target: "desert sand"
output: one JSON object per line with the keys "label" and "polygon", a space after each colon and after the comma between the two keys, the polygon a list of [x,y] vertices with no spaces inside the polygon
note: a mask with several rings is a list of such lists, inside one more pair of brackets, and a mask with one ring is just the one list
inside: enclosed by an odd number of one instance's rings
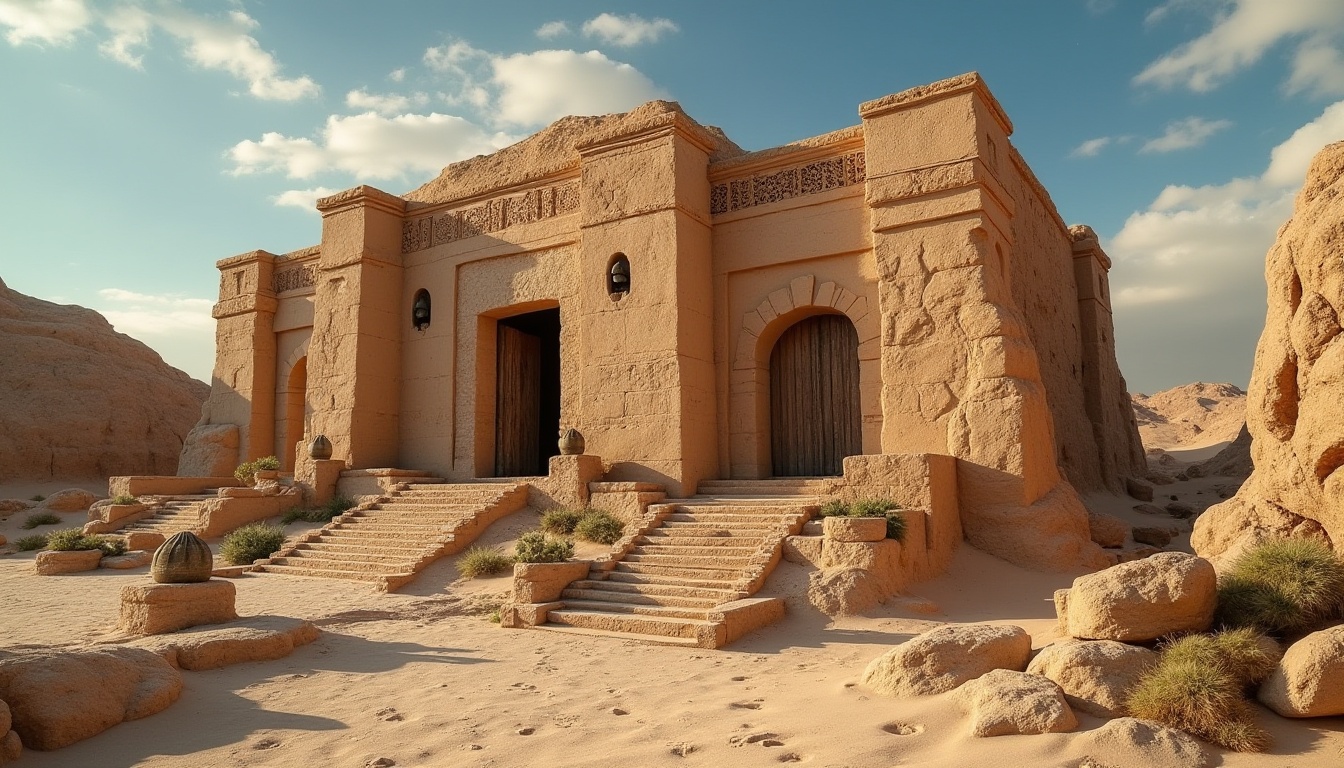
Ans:
{"label": "desert sand", "polygon": [[[488,616],[510,588],[508,576],[459,581],[451,557],[436,563],[398,594],[377,594],[363,584],[259,574],[236,579],[240,615],[279,615],[310,619],[324,630],[320,639],[281,660],[184,674],[186,692],[170,709],[54,752],[24,751],[20,766],[364,766],[386,757],[399,766],[755,766],[792,762],[820,766],[926,765],[933,766],[1077,765],[1086,756],[1083,734],[1106,721],[1079,713],[1079,730],[1068,734],[974,738],[951,694],[909,699],[884,698],[857,685],[864,665],[893,646],[942,623],[1013,623],[1028,630],[1037,649],[1058,637],[1050,595],[1074,576],[1028,572],[963,544],[948,575],[909,590],[937,606],[932,614],[919,614],[913,601],[894,600],[865,616],[831,620],[808,605],[804,596],[809,568],[785,562],[771,577],[763,594],[787,597],[789,617],[721,651],[683,649],[545,631],[500,629]],[[32,573],[33,552],[0,556],[0,591],[5,597],[0,646],[75,646],[98,642],[114,631],[120,587],[149,581],[145,569],[40,577]],[[1335,766],[1344,761],[1344,717],[1294,722],[1257,710],[1276,743],[1262,756],[1209,751],[1222,766]],[[1200,509],[1216,501],[1228,478],[1203,478],[1157,488],[1160,500],[1173,496]],[[536,513],[525,509],[492,526],[481,543],[505,545],[537,523]],[[1088,505],[1141,526],[1156,519],[1132,510],[1133,500],[1093,495]],[[0,522],[0,532],[12,541],[23,534],[21,511]],[[0,497],[25,496],[55,488],[3,486]],[[1172,547],[1188,547],[1188,531]],[[1160,516],[1159,524],[1189,524]]]}

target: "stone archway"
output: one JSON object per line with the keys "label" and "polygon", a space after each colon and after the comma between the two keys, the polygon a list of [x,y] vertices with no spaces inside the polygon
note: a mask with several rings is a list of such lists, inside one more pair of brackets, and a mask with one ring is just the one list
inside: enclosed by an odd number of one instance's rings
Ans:
{"label": "stone archway", "polygon": [[857,337],[855,348],[858,371],[858,399],[860,446],[862,453],[879,453],[881,444],[881,381],[878,314],[873,300],[834,281],[817,282],[815,275],[805,275],[772,292],[753,309],[744,313],[732,366],[729,399],[729,476],[736,478],[764,478],[774,474],[771,441],[771,357],[779,340],[791,327],[812,316],[845,316]]}
{"label": "stone archway", "polygon": [[279,403],[280,421],[277,439],[277,455],[281,462],[282,471],[288,473],[294,471],[297,455],[296,443],[305,438],[306,419],[307,367],[308,343],[293,351],[282,368],[285,372],[281,382]]}
{"label": "stone archway", "polygon": [[859,386],[858,338],[852,323],[841,313],[827,313],[805,317],[786,329],[776,342],[770,356],[770,422],[772,475],[778,477],[795,476],[836,476],[842,474],[844,457],[862,453]]}

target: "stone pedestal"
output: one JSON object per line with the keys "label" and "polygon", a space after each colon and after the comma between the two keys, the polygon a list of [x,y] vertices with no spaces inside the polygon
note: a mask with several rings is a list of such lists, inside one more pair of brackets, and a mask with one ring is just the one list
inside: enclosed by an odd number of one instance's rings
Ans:
{"label": "stone pedestal", "polygon": [[44,551],[39,553],[35,560],[35,572],[39,575],[55,575],[93,570],[97,568],[103,555],[100,550],[65,551]]}
{"label": "stone pedestal", "polygon": [[121,594],[119,629],[135,634],[161,634],[199,625],[224,623],[238,618],[235,607],[236,589],[232,582],[212,579],[206,582],[178,584],[153,584],[123,587]]}
{"label": "stone pedestal", "polygon": [[581,510],[589,504],[589,483],[602,480],[604,474],[602,460],[599,456],[587,454],[554,456],[549,459],[548,476],[532,483],[529,505],[543,509],[562,507]]}
{"label": "stone pedestal", "polygon": [[321,506],[335,497],[341,474],[347,467],[345,460],[334,459],[316,460],[302,456],[295,467],[295,483],[303,489],[305,503],[314,506]]}

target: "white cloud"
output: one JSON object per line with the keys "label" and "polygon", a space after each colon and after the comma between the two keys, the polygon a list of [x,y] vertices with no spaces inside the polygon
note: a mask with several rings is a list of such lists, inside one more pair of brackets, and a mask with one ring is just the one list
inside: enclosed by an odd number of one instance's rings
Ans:
{"label": "white cloud", "polygon": [[0,0],[0,26],[8,27],[5,37],[9,43],[16,46],[28,42],[60,45],[72,42],[77,33],[85,29],[92,20],[92,14],[82,0]]}
{"label": "white cloud", "polygon": [[423,60],[426,65],[437,71],[458,74],[464,72],[466,67],[471,61],[489,59],[489,53],[475,48],[465,41],[455,40],[444,46],[431,47],[426,49]]}
{"label": "white cloud", "polygon": [[10,27],[5,37],[12,44],[17,45],[29,40],[53,43],[71,42],[76,33],[90,28],[97,22],[110,36],[97,46],[106,57],[137,69],[143,69],[143,57],[140,52],[147,47],[153,30],[160,29],[176,40],[189,61],[205,69],[225,72],[247,83],[249,92],[259,99],[289,101],[315,96],[321,91],[318,85],[309,77],[287,78],[281,75],[281,67],[273,54],[264,50],[250,33],[259,27],[258,21],[237,9],[221,17],[198,15],[174,4],[157,4],[152,11],[138,5],[124,4],[96,14],[80,0],[39,0],[32,2],[17,0],[0,0],[0,26]]}
{"label": "white cloud", "polygon": [[299,190],[288,190],[270,199],[277,207],[294,207],[316,213],[316,200],[335,194],[342,190],[321,186]]}
{"label": "white cloud", "polygon": [[197,378],[209,382],[213,368],[215,322],[211,315],[213,301],[209,299],[185,297],[177,294],[157,295],[139,293],[116,288],[109,288],[98,291],[101,300],[94,308],[107,318],[116,330],[149,343],[170,364]]}
{"label": "white cloud", "polygon": [[409,95],[395,94],[376,94],[357,89],[346,93],[346,105],[352,109],[365,110],[371,110],[384,114],[397,114],[406,112],[413,106],[422,106],[428,102],[427,94],[417,92]]}
{"label": "white cloud", "polygon": [[388,78],[394,82],[398,82],[399,83],[404,81],[407,69],[403,67],[394,70],[388,74]]}
{"label": "white cloud", "polygon": [[1108,136],[1104,136],[1084,141],[1069,154],[1075,157],[1093,157],[1097,155],[1107,146],[1112,143],[1113,138]]}
{"label": "white cloud", "polygon": [[[1270,47],[1283,40],[1307,37],[1298,50],[1299,55],[1289,88],[1321,88],[1338,81],[1338,73],[1322,73],[1316,68],[1329,55],[1321,49],[1330,48],[1327,35],[1344,33],[1344,3],[1333,0],[1232,0],[1232,10],[1217,15],[1209,32],[1180,46],[1153,62],[1135,77],[1135,82],[1168,88],[1183,86],[1198,92],[1210,91],[1237,72],[1256,63]],[[1186,0],[1176,0],[1154,10],[1147,18],[1150,23],[1162,22],[1175,7],[1191,4]],[[1308,48],[1305,63],[1302,53]]]}
{"label": "white cloud", "polygon": [[581,28],[586,36],[598,38],[605,42],[622,47],[629,47],[648,42],[657,42],[664,33],[673,33],[679,31],[678,25],[668,19],[658,18],[647,20],[635,14],[620,16],[609,13],[603,13],[598,16],[585,22]]}
{"label": "white cloud", "polygon": [[411,173],[436,172],[449,163],[479,154],[491,152],[516,141],[515,137],[502,133],[491,133],[460,117],[435,113],[427,115],[407,114],[389,118],[369,112],[351,116],[329,116],[318,141],[304,137],[295,138],[272,132],[264,134],[259,141],[245,140],[234,146],[228,153],[234,164],[232,174],[241,175],[263,172],[282,172],[290,178],[307,179],[321,172],[338,171],[350,174],[357,179],[397,179]]}
{"label": "white cloud", "polygon": [[566,115],[595,115],[626,110],[651,99],[666,98],[665,94],[633,66],[612,60],[596,50],[583,53],[566,50],[546,50],[491,59],[493,84],[498,87],[497,118],[502,124],[522,126],[542,125]]}
{"label": "white cloud", "polygon": [[570,34],[571,31],[567,23],[563,21],[552,21],[544,24],[535,30],[535,34],[538,38],[545,39],[553,39],[557,37]]}
{"label": "white cloud", "polygon": [[1344,95],[1344,60],[1338,48],[1331,45],[1323,38],[1312,39],[1300,46],[1294,57],[1292,73],[1284,89],[1291,95],[1306,91],[1317,97],[1330,97]]}
{"label": "white cloud", "polygon": [[1230,120],[1208,120],[1198,117],[1190,117],[1167,124],[1164,136],[1146,142],[1140,149],[1140,153],[1163,153],[1197,147],[1203,144],[1208,138],[1232,125]]}
{"label": "white cloud", "polygon": [[1327,144],[1344,138],[1344,104],[1341,100],[1273,149],[1263,174],[1200,187],[1173,185],[1166,187],[1145,210],[1134,212],[1106,248],[1116,262],[1110,277],[1120,351],[1130,382],[1144,392],[1196,379],[1244,383],[1264,315],[1264,257],[1282,223],[1291,215],[1293,199],[1314,154]]}

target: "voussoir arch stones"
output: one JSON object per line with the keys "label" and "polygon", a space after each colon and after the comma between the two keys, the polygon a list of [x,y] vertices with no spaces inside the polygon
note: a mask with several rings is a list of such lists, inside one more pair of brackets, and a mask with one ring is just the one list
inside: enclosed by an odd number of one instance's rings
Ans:
{"label": "voussoir arch stones", "polygon": [[834,281],[817,282],[815,275],[803,275],[771,292],[754,308],[744,313],[735,360],[735,368],[755,368],[768,363],[771,350],[781,333],[802,318],[814,314],[845,314],[853,324],[858,335],[860,360],[878,359],[879,353],[877,341],[880,329],[876,307],[871,307],[868,298]]}

